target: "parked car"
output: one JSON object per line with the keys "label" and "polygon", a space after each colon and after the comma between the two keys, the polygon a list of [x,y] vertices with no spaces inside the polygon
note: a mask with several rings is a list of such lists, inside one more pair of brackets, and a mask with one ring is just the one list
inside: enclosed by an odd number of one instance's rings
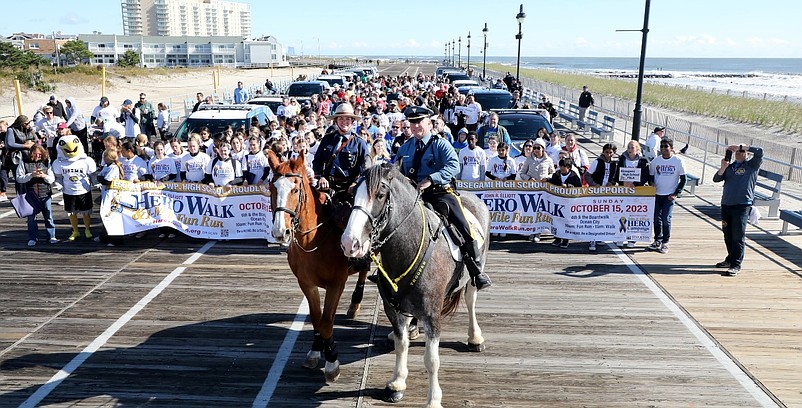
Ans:
{"label": "parked car", "polygon": [[291,83],[287,91],[287,95],[293,97],[310,97],[315,94],[321,94],[328,91],[331,87],[327,81],[299,81]]}
{"label": "parked car", "polygon": [[454,87],[459,88],[466,86],[477,86],[481,87],[478,81],[469,79],[465,80],[455,80],[450,83],[454,86]]}
{"label": "parked car", "polygon": [[507,129],[513,144],[510,151],[510,156],[513,157],[520,155],[522,142],[528,139],[533,139],[537,133],[538,129],[544,126],[550,134],[554,130],[547,118],[548,114],[546,110],[542,109],[491,109],[490,112],[496,112],[499,116],[499,124]]}
{"label": "parked car", "polygon": [[460,72],[457,68],[450,66],[441,66],[436,68],[436,77],[439,78],[443,76],[445,72]]}
{"label": "parked car", "polygon": [[241,126],[249,128],[253,119],[256,118],[261,126],[276,118],[275,115],[268,106],[249,104],[233,104],[229,105],[217,104],[200,104],[197,111],[192,113],[182,122],[174,133],[174,137],[178,138],[182,143],[186,143],[190,133],[197,133],[201,127],[206,127],[210,130],[212,135],[223,131],[227,125],[231,125],[235,130]]}
{"label": "parked car", "polygon": [[[510,106],[512,101],[512,97],[511,93],[505,90],[493,89],[477,89],[473,88],[465,91],[466,94],[470,94],[474,96],[475,101],[481,105],[483,111],[489,111],[493,109],[508,109]],[[461,93],[463,88],[458,88]]]}
{"label": "parked car", "polygon": [[336,84],[342,87],[347,87],[347,85],[350,81],[350,77],[348,76],[336,74],[330,74],[328,75],[321,75],[316,78],[316,81],[324,81],[328,83],[332,87]]}
{"label": "parked car", "polygon": [[460,80],[470,80],[471,78],[470,76],[465,73],[460,71],[455,71],[457,72],[445,72],[443,75],[444,79],[448,81],[453,83],[453,81]]}

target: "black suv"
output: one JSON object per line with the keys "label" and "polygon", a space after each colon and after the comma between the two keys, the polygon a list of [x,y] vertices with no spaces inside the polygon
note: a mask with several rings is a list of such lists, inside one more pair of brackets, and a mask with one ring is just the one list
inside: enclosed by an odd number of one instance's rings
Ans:
{"label": "black suv", "polygon": [[300,82],[294,82],[290,84],[287,91],[287,95],[291,97],[310,97],[315,94],[321,94],[327,91],[330,87],[329,83],[325,81],[302,81]]}

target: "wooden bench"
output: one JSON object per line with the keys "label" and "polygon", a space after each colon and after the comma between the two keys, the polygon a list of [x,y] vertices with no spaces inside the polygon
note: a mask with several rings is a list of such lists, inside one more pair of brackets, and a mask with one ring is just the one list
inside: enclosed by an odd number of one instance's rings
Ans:
{"label": "wooden bench", "polygon": [[[758,174],[755,192],[754,206],[768,206],[769,208],[767,219],[778,219],[779,213],[781,186],[783,179],[782,175],[761,169]],[[769,180],[764,182],[761,177]]]}
{"label": "wooden bench", "polygon": [[780,235],[789,235],[788,227],[789,223],[795,225],[798,229],[791,233],[798,233],[802,232],[802,211],[780,210],[779,218],[783,221],[783,226]]}
{"label": "wooden bench", "polygon": [[[592,134],[598,134],[600,142],[614,142],[615,118],[605,115],[604,116],[601,125],[598,124],[597,118],[594,117],[594,124],[590,128]],[[591,111],[589,114],[596,113]]]}
{"label": "wooden bench", "polygon": [[561,99],[558,103],[558,118],[565,121],[569,122],[573,122],[576,118],[570,115],[567,104],[567,102]]}

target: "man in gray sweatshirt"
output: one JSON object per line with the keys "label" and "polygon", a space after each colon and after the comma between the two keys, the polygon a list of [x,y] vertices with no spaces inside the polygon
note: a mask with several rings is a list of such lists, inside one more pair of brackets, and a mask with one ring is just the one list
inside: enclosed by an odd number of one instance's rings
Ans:
{"label": "man in gray sweatshirt", "polygon": [[[735,160],[731,163],[726,158],[721,160],[721,167],[713,178],[714,183],[724,181],[724,185],[721,203],[722,227],[726,247],[728,255],[725,260],[715,265],[720,268],[727,268],[725,276],[736,276],[740,271],[744,254],[746,226],[754,199],[754,193],[759,170],[763,159],[763,150],[759,147],[744,145],[731,145],[726,149],[734,153]],[[753,157],[747,161],[747,152],[752,153]]]}

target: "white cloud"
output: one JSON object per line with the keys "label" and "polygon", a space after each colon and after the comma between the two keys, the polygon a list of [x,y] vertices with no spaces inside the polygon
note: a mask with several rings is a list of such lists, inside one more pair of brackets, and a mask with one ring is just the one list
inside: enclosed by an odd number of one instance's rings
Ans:
{"label": "white cloud", "polygon": [[74,13],[70,13],[65,15],[60,18],[60,24],[73,25],[83,24],[88,22],[88,20]]}

